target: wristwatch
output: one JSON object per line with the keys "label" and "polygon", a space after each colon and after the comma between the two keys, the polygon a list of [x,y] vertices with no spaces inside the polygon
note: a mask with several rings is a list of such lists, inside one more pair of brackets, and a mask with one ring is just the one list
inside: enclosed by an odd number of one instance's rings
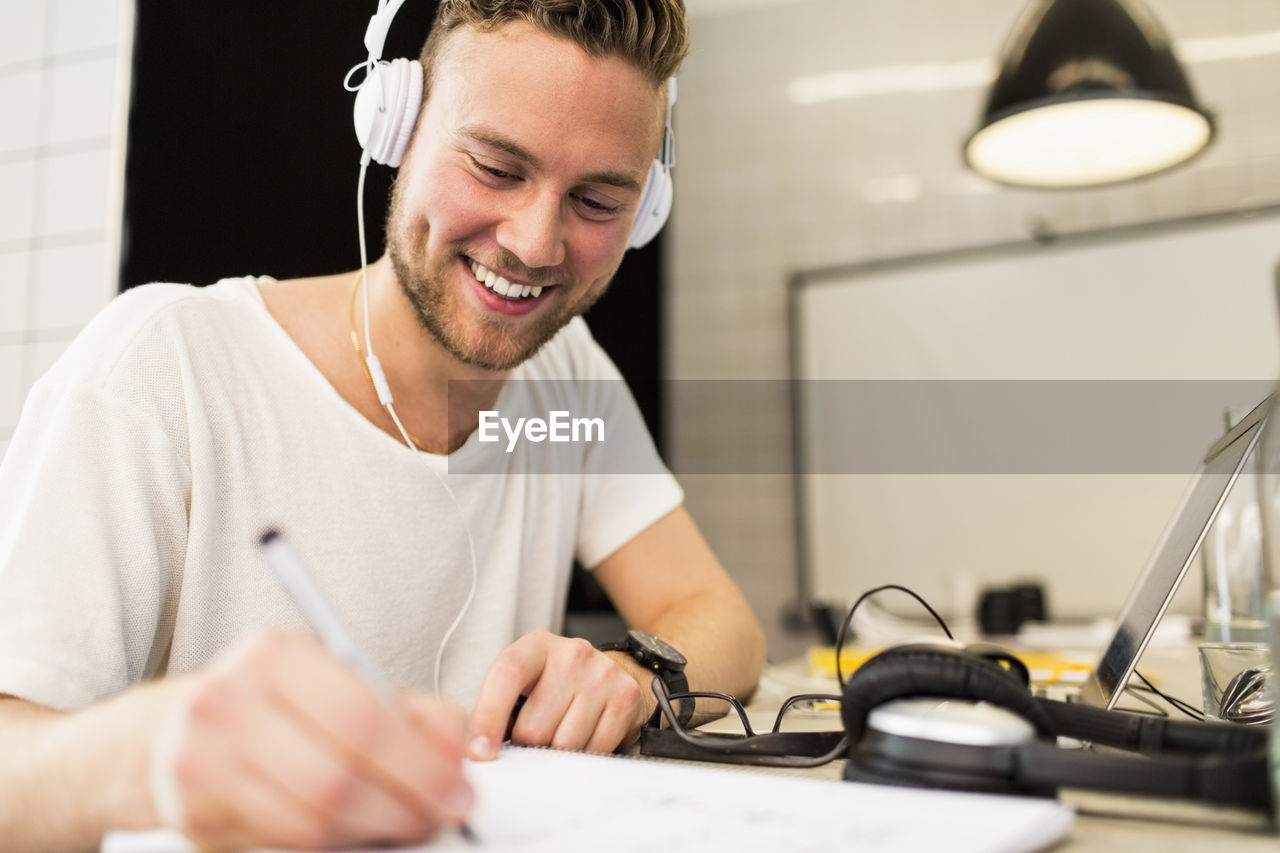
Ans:
{"label": "wristwatch", "polygon": [[[688,681],[684,670],[687,664],[686,658],[670,644],[651,634],[637,629],[630,629],[622,640],[602,644],[596,647],[601,651],[624,651],[644,667],[654,670],[664,683],[669,694],[688,693]],[[677,718],[681,726],[687,725],[693,715],[695,703],[691,700],[678,702]]]}

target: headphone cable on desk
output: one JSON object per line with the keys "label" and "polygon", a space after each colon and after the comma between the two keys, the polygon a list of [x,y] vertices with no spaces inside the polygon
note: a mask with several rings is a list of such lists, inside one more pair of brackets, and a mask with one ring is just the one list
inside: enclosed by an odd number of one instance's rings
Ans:
{"label": "headphone cable on desk", "polygon": [[[1173,707],[1192,719],[1199,721],[1204,721],[1204,714],[1189,703],[1176,697],[1166,694],[1157,688],[1139,671],[1135,669],[1133,674],[1144,683],[1145,689],[1162,699]],[[1127,689],[1135,692],[1144,689],[1134,685],[1128,685]]]}
{"label": "headphone cable on desk", "polygon": [[845,680],[841,665],[841,651],[844,645],[854,615],[859,606],[869,597],[880,592],[891,589],[903,592],[911,596],[925,608],[938,624],[949,639],[954,640],[954,636],[942,618],[919,594],[904,586],[890,583],[875,587],[863,593],[853,604],[842,621],[836,638],[835,657],[835,667],[838,684],[843,692],[845,685]]}

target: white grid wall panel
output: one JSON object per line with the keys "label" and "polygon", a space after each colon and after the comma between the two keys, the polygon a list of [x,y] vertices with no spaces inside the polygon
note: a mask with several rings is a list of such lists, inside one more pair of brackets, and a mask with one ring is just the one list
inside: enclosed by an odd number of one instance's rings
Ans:
{"label": "white grid wall panel", "polygon": [[0,7],[0,99],[9,120],[0,126],[0,210],[0,457],[6,449],[26,394],[36,378],[48,368],[78,331],[117,292],[118,276],[121,158],[133,9],[132,0],[6,0]]}

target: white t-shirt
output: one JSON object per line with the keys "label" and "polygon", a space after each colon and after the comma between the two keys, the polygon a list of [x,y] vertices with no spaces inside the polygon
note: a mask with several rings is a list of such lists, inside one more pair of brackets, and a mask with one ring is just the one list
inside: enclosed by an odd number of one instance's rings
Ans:
{"label": "white t-shirt", "polygon": [[[394,683],[429,689],[440,640],[462,608],[471,584],[470,528],[479,575],[476,597],[444,652],[441,688],[446,696],[469,707],[493,658],[508,644],[530,630],[560,627],[573,559],[591,568],[683,501],[680,488],[658,458],[632,397],[579,318],[512,374],[495,405],[499,412],[591,411],[606,424],[606,444],[530,442],[481,443],[479,429],[449,457],[414,453],[349,406],[268,313],[252,277],[201,288],[158,284],[130,290],[103,310],[32,390],[0,470],[0,690],[58,709],[82,707],[140,680],[196,668],[254,626],[302,627],[302,620],[259,557],[257,539],[270,526],[286,534],[353,635]],[[456,504],[429,467],[448,483]]]}

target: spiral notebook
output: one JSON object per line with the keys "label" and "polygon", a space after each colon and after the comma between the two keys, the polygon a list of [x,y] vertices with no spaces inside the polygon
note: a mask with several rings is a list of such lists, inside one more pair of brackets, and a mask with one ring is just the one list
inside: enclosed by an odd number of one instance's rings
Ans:
{"label": "spiral notebook", "polygon": [[[506,746],[495,761],[469,764],[468,775],[477,793],[477,805],[468,822],[480,842],[474,845],[452,834],[433,844],[400,849],[415,852],[447,848],[526,853],[600,853],[684,853],[731,850],[737,853],[848,850],[870,853],[909,850],[945,850],[951,853],[1044,850],[1065,837],[1074,820],[1073,810],[1053,800],[901,788],[663,761]],[[101,853],[186,853],[195,849],[174,832],[113,833],[103,840]]]}

